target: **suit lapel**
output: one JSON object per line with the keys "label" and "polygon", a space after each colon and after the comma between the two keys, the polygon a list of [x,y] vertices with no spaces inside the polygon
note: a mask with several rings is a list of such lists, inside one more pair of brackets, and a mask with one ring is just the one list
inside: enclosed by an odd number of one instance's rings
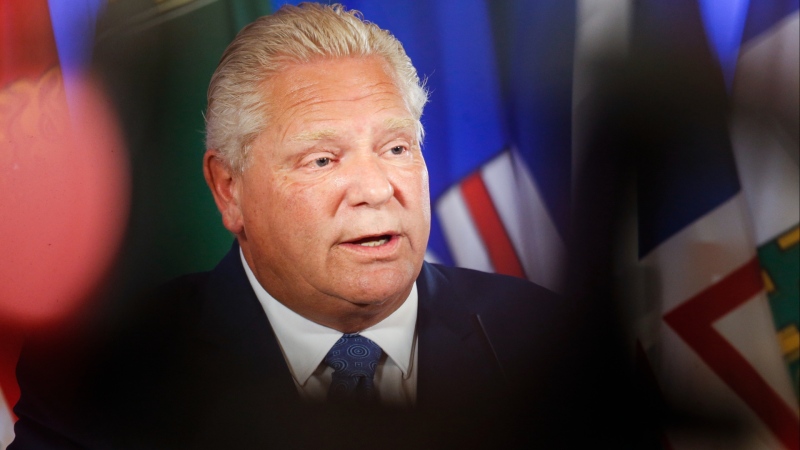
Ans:
{"label": "suit lapel", "polygon": [[216,388],[226,399],[234,399],[237,403],[248,404],[254,401],[280,401],[293,400],[299,397],[279,345],[263,309],[250,285],[241,263],[238,248],[236,244],[213,271],[204,289],[200,324],[196,335],[203,364],[211,377],[208,381],[217,384]]}
{"label": "suit lapel", "polygon": [[417,323],[418,341],[418,404],[422,407],[440,405],[455,405],[475,402],[475,397],[467,398],[462,393],[467,392],[490,396],[496,394],[488,386],[495,386],[500,372],[489,351],[487,339],[479,327],[476,316],[470,309],[469,298],[457,288],[458,280],[448,279],[444,272],[425,262],[417,283],[419,302]]}

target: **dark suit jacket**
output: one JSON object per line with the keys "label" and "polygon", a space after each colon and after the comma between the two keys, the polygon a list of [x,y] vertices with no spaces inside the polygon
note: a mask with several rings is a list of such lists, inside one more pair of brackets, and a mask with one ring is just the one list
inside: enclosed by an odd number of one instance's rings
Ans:
{"label": "dark suit jacket", "polygon": [[[166,285],[126,329],[77,356],[70,355],[71,369],[59,374],[50,355],[26,349],[17,370],[23,396],[14,410],[19,418],[13,450],[32,448],[304,448],[374,447],[413,448],[495,447],[499,445],[552,442],[573,434],[572,428],[564,428],[576,406],[574,395],[576,345],[569,341],[573,324],[566,301],[546,289],[516,278],[425,263],[417,280],[419,303],[417,324],[419,357],[417,407],[409,410],[388,408],[362,409],[304,403],[300,400],[269,322],[246,278],[236,244],[213,271],[185,276]],[[73,359],[87,362],[75,365]]]}

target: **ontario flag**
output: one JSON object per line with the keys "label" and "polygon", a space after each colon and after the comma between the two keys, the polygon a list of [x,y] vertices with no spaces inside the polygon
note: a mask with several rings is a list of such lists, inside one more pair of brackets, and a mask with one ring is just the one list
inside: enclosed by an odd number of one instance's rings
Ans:
{"label": "ontario flag", "polygon": [[128,161],[116,121],[101,91],[83,71],[91,53],[94,25],[102,0],[30,0],[0,0],[0,208],[6,216],[0,225],[0,245],[3,255],[0,266],[0,449],[5,448],[13,438],[13,407],[20,395],[15,369],[24,335],[52,325],[84,307],[107,274],[121,243],[128,215],[129,193]]}

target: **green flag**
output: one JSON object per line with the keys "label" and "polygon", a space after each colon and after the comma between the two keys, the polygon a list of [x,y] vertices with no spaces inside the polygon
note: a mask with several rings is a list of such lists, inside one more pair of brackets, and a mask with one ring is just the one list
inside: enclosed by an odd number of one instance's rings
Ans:
{"label": "green flag", "polygon": [[179,274],[211,269],[230,246],[234,237],[221,225],[221,219],[203,179],[202,158],[204,151],[204,114],[208,83],[224,49],[242,27],[256,18],[270,12],[270,2],[266,0],[119,0],[110,2],[98,28],[95,60],[98,72],[108,88],[121,118],[131,157],[133,174],[133,194],[132,211],[127,241],[121,260],[124,284],[136,289],[162,282]]}

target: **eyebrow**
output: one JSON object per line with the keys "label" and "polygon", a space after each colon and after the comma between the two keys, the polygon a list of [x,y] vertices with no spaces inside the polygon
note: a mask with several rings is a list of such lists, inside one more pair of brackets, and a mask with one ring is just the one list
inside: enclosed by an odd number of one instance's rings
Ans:
{"label": "eyebrow", "polygon": [[[305,142],[318,141],[335,138],[337,135],[337,131],[333,129],[321,129],[323,130],[305,131],[291,137],[291,141],[298,142]],[[384,125],[388,131],[393,131],[415,127],[417,122],[413,119],[407,118],[389,118],[384,121]]]}
{"label": "eyebrow", "polygon": [[308,141],[318,141],[332,138],[336,136],[336,131],[332,129],[323,129],[321,130],[307,131],[299,133],[291,137],[291,141],[307,142]]}
{"label": "eyebrow", "polygon": [[384,124],[389,131],[393,131],[401,129],[410,128],[415,128],[417,121],[413,119],[409,118],[390,118],[385,120]]}

